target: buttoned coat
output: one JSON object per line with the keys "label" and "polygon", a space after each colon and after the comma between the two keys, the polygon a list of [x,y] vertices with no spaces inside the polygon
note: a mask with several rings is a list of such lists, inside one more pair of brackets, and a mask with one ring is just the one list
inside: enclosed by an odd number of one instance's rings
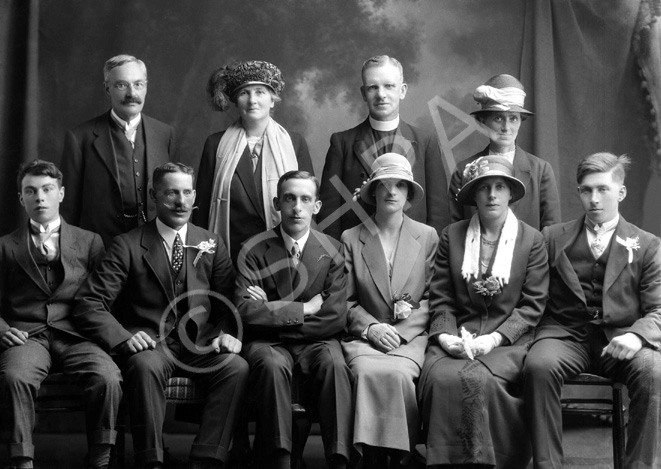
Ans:
{"label": "buttoned coat", "polygon": [[[548,248],[551,278],[548,301],[545,315],[536,333],[536,340],[547,338],[579,338],[581,326],[589,322],[600,325],[608,341],[614,337],[631,331],[644,339],[646,344],[657,350],[661,348],[661,242],[659,238],[629,223],[621,215],[611,241],[610,251],[606,266],[603,289],[603,317],[594,321],[588,314],[586,298],[577,275],[567,255],[568,251],[579,236],[585,236],[585,217],[546,228],[543,232]],[[633,243],[635,239],[638,247],[626,248],[624,244]]]}
{"label": "buttoned coat", "polygon": [[[186,313],[167,306],[176,299],[169,261],[155,222],[151,222],[115,238],[106,255],[78,292],[74,314],[77,324],[84,334],[108,349],[112,349],[141,330],[147,333],[153,340],[160,342],[173,332],[177,317]],[[192,247],[185,248],[187,307],[190,317],[197,325],[196,343],[205,345],[207,340],[220,333],[220,328],[232,325],[233,319],[223,315],[223,305],[215,303],[210,296],[216,293],[231,299],[235,277],[235,273],[224,245],[217,235],[189,223],[185,245],[196,246],[203,242],[215,243],[214,252],[201,253],[197,263],[193,265],[199,250]],[[116,316],[109,312],[116,301],[118,306],[112,308]]]}
{"label": "buttoned coat", "polygon": [[[292,270],[291,260],[286,250],[280,225],[250,240],[244,246],[246,254],[244,262],[240,257],[235,292],[235,303],[242,318],[246,333],[246,342],[256,339],[263,339],[265,344],[271,342],[311,342],[339,337],[346,324],[346,278],[344,274],[344,264],[339,243],[316,230],[311,230],[296,272]],[[317,295],[321,294],[324,300],[320,312],[304,317],[304,304]],[[252,300],[245,290],[252,285],[258,286],[267,294],[267,301]]]}
{"label": "buttoned coat", "polygon": [[[388,268],[381,242],[376,232],[370,231],[369,224],[362,224],[344,232],[342,236],[347,280],[347,300],[348,314],[347,331],[355,342],[360,340],[362,331],[370,325],[383,322],[393,325],[403,340],[402,345],[388,354],[407,357],[417,363],[421,368],[427,341],[425,332],[429,324],[429,287],[431,279],[433,261],[437,250],[438,236],[435,230],[404,215],[400,236],[394,255],[392,281],[388,274]],[[412,300],[420,303],[419,308],[413,310],[409,318],[394,322],[394,295],[399,295],[409,293]],[[360,353],[360,349],[345,343],[343,348],[348,363]]]}
{"label": "buttoned coat", "polygon": [[[61,213],[71,224],[100,234],[107,248],[114,236],[126,231],[118,168],[113,148],[111,133],[111,116],[109,111],[82,124],[66,133],[60,168],[63,174],[63,182],[66,192],[66,196],[61,206]],[[174,128],[148,116],[143,113],[141,124],[144,130],[147,171],[146,178],[149,184],[154,168],[171,160],[174,150]],[[151,220],[156,216],[154,203],[147,197],[146,217]],[[147,191],[148,186],[142,190]]]}
{"label": "buttoned coat", "polygon": [[[376,158],[375,143],[369,118],[356,127],[331,135],[330,146],[326,157],[321,182],[321,199],[323,204],[317,218],[318,227],[325,233],[339,240],[343,231],[358,225],[374,213],[375,208],[359,200],[356,204],[361,208],[359,213],[351,209],[342,215],[341,211],[349,207],[352,193],[370,176],[372,164]],[[411,164],[414,180],[421,185],[425,192],[425,199],[405,210],[406,214],[414,220],[434,227],[438,233],[448,224],[446,178],[438,140],[432,134],[408,124],[400,120],[397,134],[409,149],[405,155]],[[336,176],[345,188],[340,192],[333,183]],[[342,196],[342,191],[349,200]]]}
{"label": "buttoned coat", "polygon": [[478,336],[496,331],[502,334],[506,340],[505,345],[477,358],[494,374],[509,380],[518,378],[527,347],[533,338],[533,330],[540,321],[546,304],[549,281],[548,257],[541,233],[518,220],[518,229],[511,266],[509,282],[503,286],[501,292],[490,297],[479,295],[473,286],[474,280],[466,281],[461,272],[465,250],[465,242],[469,219],[451,225],[441,234],[430,290],[430,309],[431,313],[430,342],[427,353],[440,358],[446,355],[436,340],[437,334],[444,333],[459,336],[461,327]]}
{"label": "buttoned coat", "polygon": [[70,225],[61,219],[59,244],[60,248],[60,257],[64,272],[64,278],[60,285],[52,291],[41,274],[30,252],[31,237],[27,224],[0,239],[0,336],[11,327],[28,332],[31,336],[51,327],[82,337],[72,322],[71,314],[76,292],[103,255],[104,250],[101,238],[95,234]]}
{"label": "buttoned coat", "polygon": [[[519,220],[538,230],[561,221],[560,203],[556,180],[551,165],[546,161],[523,150],[516,146],[513,164],[515,177],[521,181],[526,187],[526,193],[523,198],[510,204],[510,208]],[[474,207],[460,204],[456,199],[456,195],[462,185],[462,176],[465,167],[478,158],[489,155],[488,145],[484,150],[460,162],[451,178],[448,198],[450,219],[451,223],[470,218],[476,210]]]}

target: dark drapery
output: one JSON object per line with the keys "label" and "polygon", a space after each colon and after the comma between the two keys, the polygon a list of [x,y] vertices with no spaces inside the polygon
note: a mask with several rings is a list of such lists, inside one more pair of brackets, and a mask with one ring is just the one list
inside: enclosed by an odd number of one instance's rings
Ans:
{"label": "dark drapery", "polygon": [[[527,105],[537,114],[522,125],[519,145],[550,161],[556,171],[565,221],[580,214],[574,174],[578,158],[600,150],[629,154],[636,162],[627,182],[629,194],[621,209],[627,219],[657,234],[661,231],[661,207],[651,197],[659,187],[658,175],[650,170],[658,166],[658,127],[654,127],[660,102],[658,1],[548,0],[446,0],[340,1],[148,0],[0,0],[0,169],[3,206],[0,233],[6,233],[18,225],[23,213],[16,199],[15,172],[19,162],[38,156],[59,163],[65,130],[107,110],[108,104],[101,87],[103,61],[119,53],[130,53],[146,61],[149,71],[149,89],[145,113],[174,125],[177,132],[177,159],[196,166],[206,136],[228,126],[237,115],[213,113],[205,103],[204,86],[211,69],[233,60],[259,59],[272,61],[282,69],[288,84],[275,116],[280,123],[303,134],[309,142],[315,167],[320,171],[331,133],[354,125],[364,118],[364,106],[358,92],[362,60],[382,52],[401,59],[411,91],[402,105],[405,120],[434,129],[429,103],[437,96],[468,113],[475,108],[471,98],[474,87],[496,73],[518,73],[528,92]],[[459,161],[485,145],[484,136],[470,135],[452,156]],[[459,132],[462,125],[449,123],[444,123],[450,131]]]}

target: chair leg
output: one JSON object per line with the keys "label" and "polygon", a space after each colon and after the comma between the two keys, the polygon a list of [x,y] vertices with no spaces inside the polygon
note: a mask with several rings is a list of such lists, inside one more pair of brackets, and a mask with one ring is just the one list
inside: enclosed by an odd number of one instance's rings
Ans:
{"label": "chair leg", "polygon": [[613,423],[612,427],[613,447],[614,469],[622,469],[624,466],[625,440],[625,428],[623,404],[623,395],[622,386],[616,382],[612,387],[613,399]]}

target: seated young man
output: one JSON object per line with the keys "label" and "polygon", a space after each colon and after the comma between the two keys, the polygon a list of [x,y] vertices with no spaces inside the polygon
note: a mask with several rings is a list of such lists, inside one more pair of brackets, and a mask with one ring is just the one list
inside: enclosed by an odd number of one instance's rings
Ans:
{"label": "seated young man", "polygon": [[228,322],[225,307],[213,299],[232,296],[235,274],[227,250],[219,237],[188,222],[195,199],[192,168],[180,163],[167,163],[154,169],[150,195],[156,207],[157,219],[115,238],[107,254],[78,292],[74,315],[82,330],[96,341],[118,353],[123,370],[135,453],[140,465],[153,468],[162,468],[164,454],[162,434],[166,407],[165,385],[177,369],[192,374],[206,385],[206,398],[198,432],[191,448],[188,467],[198,469],[221,468],[225,462],[248,374],[247,363],[238,355],[242,342],[220,328],[235,325]]}
{"label": "seated young man", "polygon": [[318,404],[318,413],[327,462],[330,468],[346,467],[351,441],[352,400],[350,371],[345,362],[338,338],[345,327],[347,310],[343,259],[338,241],[310,228],[311,218],[320,209],[319,184],[315,177],[304,171],[289,171],[280,178],[274,203],[281,216],[281,223],[273,229],[248,239],[239,255],[235,295],[235,301],[245,327],[244,355],[250,366],[249,391],[256,404],[257,428],[254,452],[262,458],[260,467],[289,468],[292,445],[291,383],[294,369],[300,370],[304,381],[310,384],[313,398]]}
{"label": "seated young man", "polygon": [[626,197],[625,174],[630,162],[629,157],[598,152],[585,158],[579,163],[577,173],[578,191],[586,215],[573,221],[548,227],[543,231],[549,252],[550,272],[549,298],[544,316],[537,330],[535,340],[527,356],[524,368],[525,398],[532,440],[534,465],[536,469],[561,468],[563,463],[562,440],[561,388],[565,378],[588,371],[625,383],[631,398],[625,465],[628,469],[661,467],[661,260],[661,240],[626,221],[619,213],[619,203]]}
{"label": "seated young man", "polygon": [[122,396],[120,371],[110,357],[97,345],[84,338],[71,320],[75,294],[104,252],[102,240],[98,235],[67,224],[59,215],[59,208],[65,194],[60,170],[51,162],[34,160],[20,167],[17,180],[20,202],[29,216],[29,221],[12,233],[0,238],[0,436],[8,443],[11,468],[33,468],[34,449],[32,436],[35,420],[34,397],[50,371],[62,371],[83,388],[89,450],[88,467],[108,467],[110,449],[116,438],[115,426],[118,406]]}

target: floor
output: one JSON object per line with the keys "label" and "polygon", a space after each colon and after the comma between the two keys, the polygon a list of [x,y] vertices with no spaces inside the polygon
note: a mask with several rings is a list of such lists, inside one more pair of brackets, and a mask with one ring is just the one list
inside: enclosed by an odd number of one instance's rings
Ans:
{"label": "floor", "polygon": [[[592,417],[578,421],[567,421],[565,427],[564,445],[566,462],[565,469],[603,469],[612,468],[611,427]],[[45,469],[72,469],[84,467],[83,460],[86,450],[85,434],[76,433],[51,433],[37,432],[35,436],[36,453],[35,467]],[[323,447],[319,436],[312,434],[309,439],[305,448],[304,459],[307,469],[327,468],[323,456]],[[185,461],[193,438],[191,433],[168,433],[166,437],[166,444],[174,458]],[[4,448],[0,452],[0,468],[6,461],[6,454]],[[128,459],[131,458],[131,438],[127,438]],[[423,468],[423,464],[413,463],[411,469]]]}

